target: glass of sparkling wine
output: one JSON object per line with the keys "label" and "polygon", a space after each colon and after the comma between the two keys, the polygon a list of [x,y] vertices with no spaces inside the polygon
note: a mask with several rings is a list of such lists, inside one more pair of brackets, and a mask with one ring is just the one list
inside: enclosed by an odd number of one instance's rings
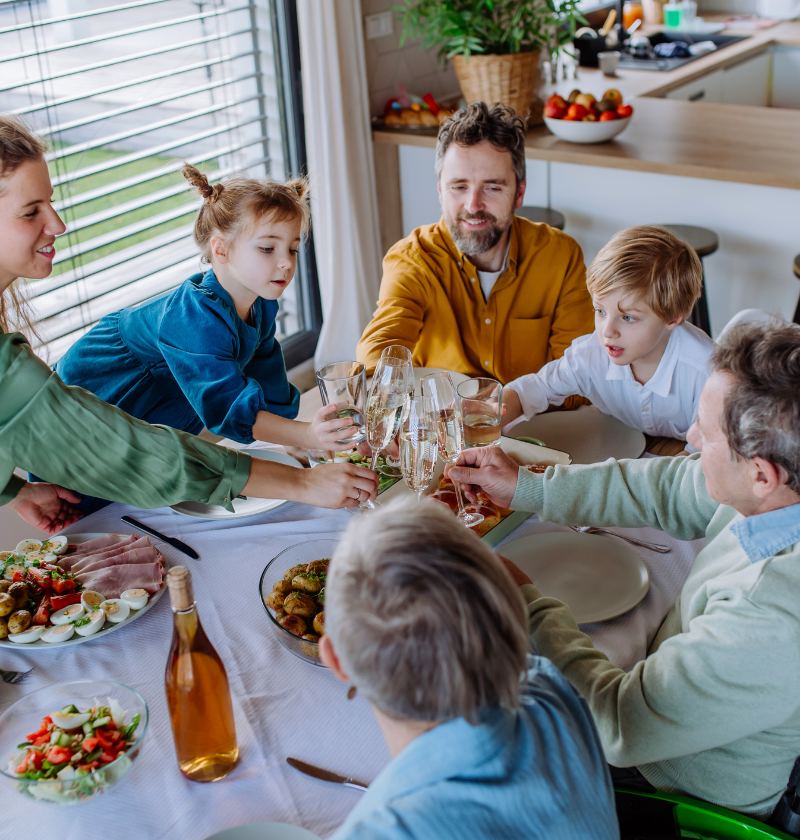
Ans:
{"label": "glass of sparkling wine", "polygon": [[408,399],[403,410],[400,434],[400,458],[403,477],[408,487],[416,493],[420,502],[432,478],[437,458],[438,444],[438,437],[432,402],[429,397],[413,397]]}
{"label": "glass of sparkling wine", "polygon": [[[438,455],[446,463],[455,464],[464,448],[464,437],[463,418],[456,390],[448,373],[438,373],[423,377],[420,384],[423,396],[430,397],[438,441]],[[464,506],[461,489],[457,483],[453,482],[455,489],[459,511],[457,518],[468,527],[476,526],[484,520],[484,516],[476,512],[467,512]]]}
{"label": "glass of sparkling wine", "polygon": [[[382,351],[381,360],[390,358],[396,359],[408,365],[409,373],[409,396],[413,398],[414,392],[414,380],[413,373],[412,354],[410,350],[404,346],[400,345],[392,345],[387,347]],[[382,474],[394,477],[398,475],[397,470],[400,465],[399,459],[387,454],[385,457],[386,467],[377,469]]]}
{"label": "glass of sparkling wine", "polygon": [[[366,426],[367,440],[372,451],[371,469],[375,471],[378,456],[399,431],[403,407],[408,398],[408,380],[410,373],[407,365],[399,359],[387,358],[379,361],[374,373],[366,405]],[[355,509],[362,512],[374,509],[378,505],[366,499]]]}
{"label": "glass of sparkling wine", "polygon": [[456,388],[460,400],[464,426],[465,443],[467,448],[499,444],[501,428],[503,386],[497,380],[486,378],[474,378],[463,382]]}
{"label": "glass of sparkling wine", "polygon": [[342,427],[342,438],[335,441],[345,449],[352,449],[366,439],[365,424],[365,405],[367,392],[365,366],[361,363],[353,361],[346,361],[326,365],[315,371],[323,405],[335,403],[340,407],[336,416],[341,419],[352,418],[352,425]]}

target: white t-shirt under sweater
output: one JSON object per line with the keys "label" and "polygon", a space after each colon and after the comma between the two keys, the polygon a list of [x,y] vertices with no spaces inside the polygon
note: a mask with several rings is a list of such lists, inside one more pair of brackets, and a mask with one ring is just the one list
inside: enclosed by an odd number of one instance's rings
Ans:
{"label": "white t-shirt under sweater", "polygon": [[477,273],[485,302],[487,301],[496,282],[502,274],[506,271],[508,263],[508,256],[510,244],[509,238],[509,247],[507,247],[505,255],[501,269],[496,272],[488,272],[477,270]]}

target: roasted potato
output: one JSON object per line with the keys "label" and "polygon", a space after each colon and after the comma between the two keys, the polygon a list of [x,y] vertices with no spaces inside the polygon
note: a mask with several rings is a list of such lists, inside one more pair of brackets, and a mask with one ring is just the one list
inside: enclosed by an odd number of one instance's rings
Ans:
{"label": "roasted potato", "polygon": [[5,639],[8,635],[8,626],[6,618],[0,618],[0,639]]}
{"label": "roasted potato", "polygon": [[282,579],[282,580],[276,582],[273,586],[273,592],[282,593],[284,596],[289,594],[292,590],[293,586],[291,581]]}
{"label": "roasted potato", "polygon": [[7,624],[9,634],[14,635],[24,631],[29,627],[32,621],[32,616],[30,612],[26,610],[18,610],[10,615]]}
{"label": "roasted potato", "polygon": [[16,609],[16,602],[15,597],[5,592],[0,594],[0,617],[5,617],[7,616]]}
{"label": "roasted potato", "polygon": [[323,581],[319,575],[314,573],[310,574],[306,572],[302,572],[291,579],[291,584],[293,589],[311,594],[315,594],[320,591],[323,585]]}
{"label": "roasted potato", "polygon": [[266,605],[273,610],[277,611],[283,608],[285,599],[288,596],[280,592],[274,591],[267,596]]}
{"label": "roasted potato", "polygon": [[[301,639],[306,641],[301,641],[300,644],[301,651],[306,655],[312,657],[319,658],[319,649],[318,644],[319,638],[316,634],[310,633],[306,633],[301,636]],[[313,642],[315,644],[309,644],[309,642]]]}
{"label": "roasted potato", "polygon": [[307,626],[306,621],[298,615],[286,615],[278,620],[278,624],[286,630],[296,636],[301,636],[306,633]]}
{"label": "roasted potato", "polygon": [[31,591],[28,583],[23,581],[19,581],[9,586],[8,594],[14,597],[16,609],[19,610],[26,606],[31,593]]}
{"label": "roasted potato", "polygon": [[299,592],[292,592],[285,599],[283,606],[287,613],[313,619],[317,611],[315,602],[306,594]]}
{"label": "roasted potato", "polygon": [[316,615],[313,620],[313,628],[315,632],[320,635],[324,635],[324,609]]}
{"label": "roasted potato", "polygon": [[275,619],[279,621],[282,617],[286,616],[287,614],[283,608],[281,607],[280,609],[276,611],[275,615]]}
{"label": "roasted potato", "polygon": [[4,593],[7,592],[11,585],[10,581],[4,579],[0,579],[0,592]]}
{"label": "roasted potato", "polygon": [[305,569],[310,573],[327,573],[327,571],[330,561],[329,559],[320,559],[309,563]]}
{"label": "roasted potato", "polygon": [[288,569],[284,574],[284,580],[290,581],[299,573],[306,570],[306,564],[298,564]]}

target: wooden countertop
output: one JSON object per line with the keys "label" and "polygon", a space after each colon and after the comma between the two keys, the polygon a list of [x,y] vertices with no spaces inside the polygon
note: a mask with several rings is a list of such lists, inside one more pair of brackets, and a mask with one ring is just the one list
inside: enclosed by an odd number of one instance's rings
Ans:
{"label": "wooden countertop", "polygon": [[[800,110],[689,102],[662,98],[668,91],[686,84],[708,73],[742,61],[775,44],[800,47],[800,21],[787,21],[748,37],[744,40],[669,72],[620,70],[617,79],[607,79],[597,69],[579,68],[579,79],[562,81],[546,90],[547,95],[554,91],[565,93],[576,87],[598,94],[612,85],[621,91],[626,101],[634,99],[635,117],[626,131],[612,142],[593,145],[570,144],[557,138],[541,125],[530,130],[526,150],[526,157],[557,162],[625,169],[796,189],[800,189]],[[428,133],[373,130],[375,144],[436,146],[435,132]]]}

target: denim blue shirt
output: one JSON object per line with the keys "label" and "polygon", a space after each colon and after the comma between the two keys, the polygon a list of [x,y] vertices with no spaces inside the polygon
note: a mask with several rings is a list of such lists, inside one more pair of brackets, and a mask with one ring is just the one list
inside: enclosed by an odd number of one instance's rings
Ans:
{"label": "denim blue shirt", "polygon": [[196,434],[203,428],[245,444],[253,442],[252,429],[258,411],[265,410],[291,419],[297,416],[300,392],[288,382],[281,348],[276,336],[277,301],[257,298],[250,311],[250,324],[239,318],[232,298],[219,283],[212,271],[190,277],[180,287],[139,305],[106,316],[73,346],[57,364],[56,371],[67,384],[80,386],[138,418]]}
{"label": "denim blue shirt", "polygon": [[527,683],[522,689],[522,706],[516,714],[507,714],[498,709],[488,712],[479,726],[472,726],[463,719],[450,720],[417,737],[381,772],[331,840],[463,840],[467,838],[547,838],[551,840],[613,840],[619,836],[613,793],[607,765],[587,704],[547,659],[530,656]]}
{"label": "denim blue shirt", "polygon": [[794,504],[786,507],[746,518],[732,525],[731,529],[752,564],[776,554],[800,541],[800,504]]}

